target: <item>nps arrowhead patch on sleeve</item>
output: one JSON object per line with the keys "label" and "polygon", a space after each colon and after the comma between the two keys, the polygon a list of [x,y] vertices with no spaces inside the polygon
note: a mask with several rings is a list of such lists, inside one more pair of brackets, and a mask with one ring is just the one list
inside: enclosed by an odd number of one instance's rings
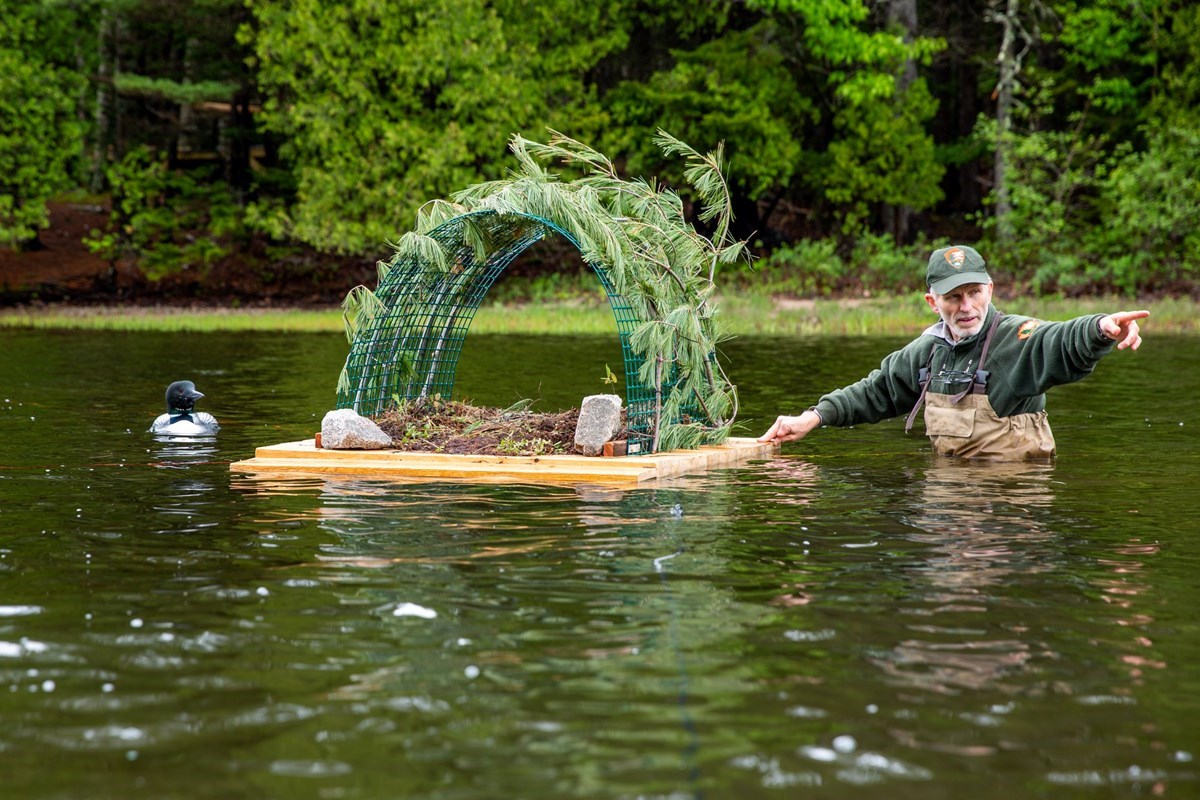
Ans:
{"label": "nps arrowhead patch on sleeve", "polygon": [[1017,330],[1017,338],[1022,341],[1028,339],[1041,324],[1040,320],[1030,319],[1021,324]]}

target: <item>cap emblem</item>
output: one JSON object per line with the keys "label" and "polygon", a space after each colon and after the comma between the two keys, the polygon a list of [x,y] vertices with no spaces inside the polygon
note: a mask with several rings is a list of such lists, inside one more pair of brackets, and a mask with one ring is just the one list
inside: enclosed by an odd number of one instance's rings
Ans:
{"label": "cap emblem", "polygon": [[961,270],[965,264],[966,256],[965,252],[960,248],[951,248],[944,255],[945,260],[956,270]]}

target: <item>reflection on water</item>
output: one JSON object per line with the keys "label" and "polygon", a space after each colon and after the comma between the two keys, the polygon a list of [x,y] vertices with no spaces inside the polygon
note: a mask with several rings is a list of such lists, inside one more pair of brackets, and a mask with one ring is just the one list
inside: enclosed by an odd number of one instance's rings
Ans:
{"label": "reflection on water", "polygon": [[158,435],[153,435],[152,438],[156,444],[151,453],[155,456],[154,466],[166,469],[186,469],[190,466],[211,463],[220,459],[215,436],[197,437],[185,437]]}
{"label": "reflection on water", "polygon": [[217,451],[216,445],[217,439],[215,434],[197,435],[174,435],[158,433],[151,433],[150,438],[154,441],[165,446],[160,449],[170,457],[186,457],[193,454],[200,455],[214,455]]}
{"label": "reflection on water", "polygon": [[1014,464],[976,464],[932,456],[933,462],[913,488],[917,499],[912,513],[900,518],[914,529],[907,538],[928,547],[924,576],[936,590],[927,598],[941,607],[950,604],[981,611],[986,610],[972,601],[986,596],[992,586],[1010,578],[1015,570],[1025,575],[1050,569],[1052,563],[1038,558],[1052,558],[1056,536],[1049,523],[1053,499],[1053,466],[1036,463]]}
{"label": "reflection on water", "polygon": [[[1195,447],[1179,434],[1200,425],[1199,386],[1181,386],[1179,396],[1145,397],[1141,417],[1172,422],[1148,427],[1113,409],[1123,381],[1173,387],[1198,378],[1171,368],[1200,344],[1182,339],[1158,362],[1153,348],[1090,379],[1094,393],[1063,386],[1052,407],[1062,455],[1051,465],[981,465],[938,459],[892,424],[818,433],[768,462],[626,489],[240,475],[227,468],[260,445],[309,437],[327,408],[346,343],[339,337],[212,336],[194,348],[167,337],[6,333],[0,413],[0,745],[7,795],[24,798],[231,797],[780,797],[799,793],[846,798],[1195,795],[1200,636],[1195,624],[1197,548],[1184,523],[1197,515]],[[773,413],[889,349],[888,341],[741,341],[728,350],[747,417]],[[504,341],[504,385],[496,384],[484,336],[462,390],[483,402],[603,351],[587,340]],[[222,434],[210,440],[160,440],[138,432],[161,404],[162,373],[201,374]],[[96,398],[90,414],[78,414],[81,397]]]}
{"label": "reflection on water", "polygon": [[[905,537],[921,545],[919,563],[909,568],[909,574],[919,580],[897,608],[900,619],[911,618],[904,626],[908,636],[872,660],[893,686],[952,695],[985,689],[1011,695],[1027,691],[1038,662],[1059,657],[1020,625],[1005,625],[1001,630],[989,622],[1000,594],[996,587],[1027,582],[1055,569],[1056,535],[1049,523],[1053,500],[1053,467],[1045,464],[977,463],[931,456],[931,463],[914,487],[914,510],[900,518],[913,529]],[[995,754],[996,745],[961,745],[939,742],[932,749],[972,756]],[[898,728],[893,735],[910,746],[920,746],[918,734]]]}

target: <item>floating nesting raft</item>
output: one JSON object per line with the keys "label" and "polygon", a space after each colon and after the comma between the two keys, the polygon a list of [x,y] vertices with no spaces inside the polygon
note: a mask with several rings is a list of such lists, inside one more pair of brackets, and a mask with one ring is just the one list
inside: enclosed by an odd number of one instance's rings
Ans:
{"label": "floating nesting raft", "polygon": [[724,444],[641,456],[609,457],[589,457],[574,455],[511,456],[495,455],[461,455],[394,450],[333,450],[317,448],[314,438],[257,448],[254,458],[232,463],[231,469],[238,472],[353,475],[371,477],[442,478],[476,480],[505,480],[541,483],[586,483],[633,484],[710,469],[733,466],[752,459],[769,458],[780,450],[777,445],[760,443],[751,438],[729,438]]}

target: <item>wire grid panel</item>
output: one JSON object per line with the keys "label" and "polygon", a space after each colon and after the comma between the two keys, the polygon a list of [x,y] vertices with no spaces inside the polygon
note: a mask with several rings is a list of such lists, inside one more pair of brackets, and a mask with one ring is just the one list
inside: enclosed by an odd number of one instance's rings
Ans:
{"label": "wire grid panel", "polygon": [[[414,255],[393,263],[374,293],[384,308],[374,320],[356,333],[345,365],[349,389],[339,392],[337,405],[372,417],[401,401],[419,400],[435,396],[451,397],[460,353],[472,320],[491,287],[510,263],[530,246],[549,235],[559,234],[580,249],[576,239],[549,220],[531,215],[482,211],[461,215],[440,225],[429,234],[446,254],[446,270]],[[629,338],[643,320],[627,300],[616,291],[603,265],[590,264],[603,285],[616,322],[625,367],[625,400],[630,454],[652,453],[655,398],[654,389],[643,384],[638,373],[643,360],[632,349]]]}

